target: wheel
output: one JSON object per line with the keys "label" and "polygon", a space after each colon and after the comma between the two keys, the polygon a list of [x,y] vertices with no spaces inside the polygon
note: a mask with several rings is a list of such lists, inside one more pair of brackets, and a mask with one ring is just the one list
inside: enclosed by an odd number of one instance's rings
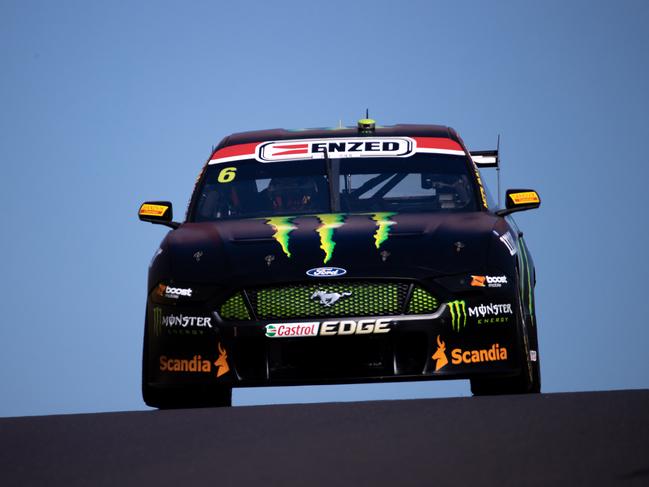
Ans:
{"label": "wheel", "polygon": [[[533,314],[526,315],[523,309],[523,303],[518,291],[515,305],[520,319],[519,345],[525,356],[525,362],[518,375],[511,377],[477,377],[470,380],[472,395],[485,395],[518,394],[539,393],[541,389],[540,358],[538,347],[538,337]],[[531,356],[530,351],[535,351],[535,361]],[[517,289],[519,289],[517,281]]]}
{"label": "wheel", "polygon": [[194,408],[207,407],[231,407],[232,388],[218,385],[191,385],[160,387],[155,387],[148,384],[148,323],[145,317],[145,324],[143,344],[142,367],[142,397],[146,405],[160,409]]}

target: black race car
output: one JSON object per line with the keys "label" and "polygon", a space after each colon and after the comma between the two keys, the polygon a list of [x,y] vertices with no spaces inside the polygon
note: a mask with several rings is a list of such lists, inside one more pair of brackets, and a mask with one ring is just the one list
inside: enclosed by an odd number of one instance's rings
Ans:
{"label": "black race car", "polygon": [[172,227],[155,253],[149,271],[144,340],[142,387],[145,404],[158,408],[230,405],[232,387],[437,379],[470,379],[473,394],[531,393],[540,391],[540,369],[534,302],[535,273],[532,258],[510,213],[540,206],[539,194],[532,190],[507,190],[505,208],[493,210],[477,167],[497,165],[497,152],[470,153],[453,128],[430,125],[398,125],[378,128],[372,120],[364,119],[354,128],[256,131],[227,136],[214,150],[198,178],[184,223],[173,222],[171,202],[146,202],[139,209],[139,219]]}

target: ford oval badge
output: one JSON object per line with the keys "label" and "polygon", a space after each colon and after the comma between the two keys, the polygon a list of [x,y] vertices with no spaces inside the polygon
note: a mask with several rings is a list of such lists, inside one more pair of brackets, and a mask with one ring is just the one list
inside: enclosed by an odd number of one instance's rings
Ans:
{"label": "ford oval badge", "polygon": [[320,267],[318,268],[310,269],[305,273],[311,277],[336,277],[341,276],[347,273],[346,269],[334,267]]}

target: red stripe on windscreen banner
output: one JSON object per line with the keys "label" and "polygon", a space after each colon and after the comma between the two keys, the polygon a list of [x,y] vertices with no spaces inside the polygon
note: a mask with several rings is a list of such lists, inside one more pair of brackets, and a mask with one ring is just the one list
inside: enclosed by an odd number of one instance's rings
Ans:
{"label": "red stripe on windscreen banner", "polygon": [[458,142],[451,139],[438,137],[414,137],[418,148],[427,149],[455,150],[464,152],[464,150]]}
{"label": "red stripe on windscreen banner", "polygon": [[229,146],[222,148],[217,151],[212,155],[211,160],[213,160],[231,157],[250,155],[251,157],[254,156],[255,152],[258,142],[253,143],[241,144]]}

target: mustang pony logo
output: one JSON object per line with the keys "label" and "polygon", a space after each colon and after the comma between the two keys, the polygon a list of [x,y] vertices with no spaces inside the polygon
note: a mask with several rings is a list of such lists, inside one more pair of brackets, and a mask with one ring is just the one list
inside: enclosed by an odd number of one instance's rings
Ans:
{"label": "mustang pony logo", "polygon": [[436,360],[436,364],[435,371],[437,371],[449,363],[445,353],[445,342],[441,341],[439,334],[437,338],[437,343],[438,347],[434,354],[432,355],[432,359]]}
{"label": "mustang pony logo", "polygon": [[340,293],[332,292],[334,293],[329,293],[325,291],[315,291],[312,295],[310,299],[315,300],[319,300],[319,303],[325,306],[325,307],[329,307],[334,304],[339,300],[344,297],[351,296],[352,292],[344,292]]}

